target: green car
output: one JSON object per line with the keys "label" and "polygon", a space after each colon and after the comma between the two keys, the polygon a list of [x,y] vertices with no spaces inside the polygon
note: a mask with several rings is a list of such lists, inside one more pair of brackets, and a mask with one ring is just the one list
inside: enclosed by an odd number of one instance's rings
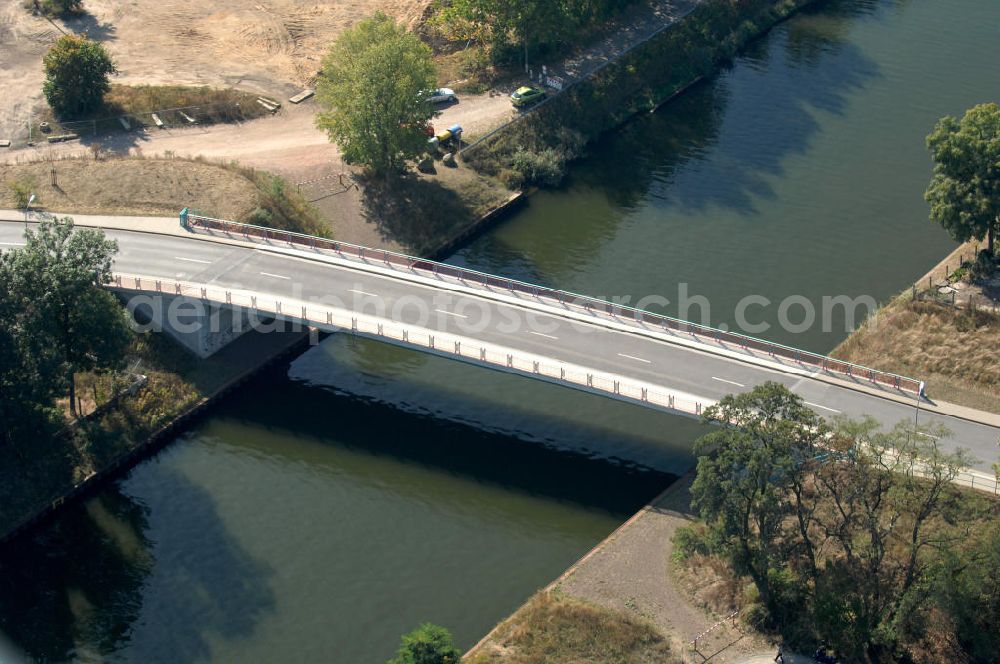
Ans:
{"label": "green car", "polygon": [[523,107],[539,101],[547,94],[545,90],[541,88],[532,86],[526,86],[518,88],[510,97],[514,107]]}

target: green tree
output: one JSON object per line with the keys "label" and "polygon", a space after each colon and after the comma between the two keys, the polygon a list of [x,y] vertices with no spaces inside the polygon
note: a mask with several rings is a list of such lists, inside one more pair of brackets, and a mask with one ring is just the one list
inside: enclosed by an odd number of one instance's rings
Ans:
{"label": "green tree", "polygon": [[49,104],[58,115],[69,118],[77,117],[99,108],[103,102],[104,95],[110,90],[109,76],[117,72],[116,66],[108,53],[101,44],[79,35],[64,35],[57,40],[42,59],[45,76],[43,91]]}
{"label": "green tree", "polygon": [[935,162],[933,177],[924,197],[931,206],[931,219],[946,228],[953,238],[962,243],[973,238],[980,240],[987,237],[987,250],[992,256],[996,230],[1000,222],[1000,107],[994,103],[977,105],[966,112],[961,120],[948,116],[941,119],[926,140]]}
{"label": "green tree", "polygon": [[321,77],[317,86],[317,98],[325,109],[316,116],[316,125],[327,132],[340,148],[346,161],[368,165],[378,175],[400,170],[408,159],[412,159],[426,150],[426,137],[423,129],[434,112],[425,94],[435,86],[435,75],[430,49],[416,37],[383,13],[376,14],[342,33],[323,60]]}
{"label": "green tree", "polygon": [[114,368],[122,364],[131,336],[123,309],[112,295],[98,286],[110,282],[112,261],[117,251],[117,243],[105,238],[101,231],[93,229],[74,230],[73,220],[69,217],[54,221],[43,221],[35,231],[27,230],[25,248],[12,253],[12,277],[14,290],[21,295],[25,310],[24,315],[34,329],[45,330],[39,340],[48,345],[58,354],[64,384],[69,393],[71,412],[76,413],[75,373],[100,368]]}
{"label": "green tree", "polygon": [[43,435],[55,419],[51,404],[60,391],[61,380],[58,358],[51,350],[51,346],[42,342],[46,332],[38,327],[40,321],[25,315],[27,304],[22,293],[18,292],[13,258],[15,251],[0,252],[0,444],[12,445],[17,453],[22,453],[15,443],[29,435]]}
{"label": "green tree", "polygon": [[426,623],[402,637],[401,645],[395,656],[387,664],[456,664],[460,661],[461,653],[453,644],[451,634],[446,628],[429,623]]}
{"label": "green tree", "polygon": [[77,12],[81,10],[82,4],[82,0],[39,0],[34,0],[34,4],[37,11],[49,16],[57,16]]}
{"label": "green tree", "polygon": [[802,537],[801,548],[815,567],[815,552],[808,532],[808,519],[791,519],[797,512],[791,495],[801,498],[800,513],[806,515],[812,511],[807,503],[805,478],[806,470],[817,453],[817,441],[825,432],[822,422],[798,397],[780,384],[768,382],[740,395],[731,395],[706,410],[703,420],[721,427],[697,440],[695,451],[698,456],[697,475],[692,487],[693,505],[700,513],[737,573],[750,576],[759,592],[763,603],[774,620],[791,608],[782,605],[782,577],[776,574],[789,554],[788,543],[796,539],[785,530],[792,527]]}

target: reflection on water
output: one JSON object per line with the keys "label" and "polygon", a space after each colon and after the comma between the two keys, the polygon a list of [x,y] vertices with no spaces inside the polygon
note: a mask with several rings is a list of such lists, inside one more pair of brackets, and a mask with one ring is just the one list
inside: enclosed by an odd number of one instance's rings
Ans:
{"label": "reflection on water", "polygon": [[[291,651],[304,661],[383,662],[392,654],[399,634],[428,619],[450,626],[461,644],[470,645],[536,588],[543,586],[665,486],[672,477],[639,464],[600,459],[593,441],[618,439],[623,450],[652,448],[655,435],[632,424],[619,428],[626,405],[610,402],[596,428],[561,411],[561,388],[510,376],[514,383],[490,386],[491,372],[341,336],[329,338],[287,366],[270,371],[223,404],[211,418],[112,489],[60,517],[51,528],[18,543],[0,559],[0,568],[18,570],[5,578],[0,614],[4,635],[21,651],[39,659],[105,658],[111,661],[283,661]],[[548,406],[506,416],[501,403],[513,399],[518,386]],[[676,440],[673,464],[686,465],[688,441]],[[534,418],[540,423],[531,436],[514,436]],[[45,551],[57,552],[41,566],[31,563]],[[501,398],[494,409],[486,398],[491,389]],[[413,405],[441,403],[428,411]]]}
{"label": "reflection on water", "polygon": [[[870,296],[883,301],[935,264],[952,246],[945,232],[929,222],[922,195],[931,174],[924,139],[938,118],[988,99],[1000,86],[1000,74],[993,64],[1000,56],[995,27],[1000,21],[1000,4],[990,0],[946,0],[912,3],[890,0],[843,0],[820,3],[758,41],[730,68],[655,114],[641,117],[595,145],[589,158],[577,164],[565,191],[539,193],[522,212],[454,257],[455,262],[588,294],[641,298],[655,293],[671,300],[664,312],[681,316],[679,283],[710,301],[709,321],[736,327],[736,304],[746,295],[762,295],[773,304],[748,310],[746,322],[770,326],[754,335],[825,353],[845,337],[852,320],[840,306],[823,319],[823,296]],[[817,313],[816,324],[798,332],[779,326],[778,304],[793,294],[806,297]],[[804,320],[795,306],[789,322]],[[866,311],[860,308],[852,323],[860,324]],[[686,314],[701,319],[697,306]]]}

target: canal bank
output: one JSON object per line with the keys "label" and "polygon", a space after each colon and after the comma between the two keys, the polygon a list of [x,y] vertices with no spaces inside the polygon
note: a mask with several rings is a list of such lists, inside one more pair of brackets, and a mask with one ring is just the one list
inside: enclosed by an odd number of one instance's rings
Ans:
{"label": "canal bank", "polygon": [[[60,510],[97,492],[110,481],[123,475],[137,464],[155,454],[221,398],[236,389],[272,363],[302,351],[309,341],[309,330],[266,333],[254,331],[248,332],[211,358],[197,361],[207,364],[192,371],[191,363],[179,368],[164,367],[160,364],[166,357],[175,359],[185,352],[164,336],[154,346],[140,341],[138,354],[131,358],[137,367],[151,366],[150,375],[136,393],[122,398],[112,408],[102,409],[57,435],[53,445],[66,445],[63,454],[73,466],[58,473],[42,467],[53,459],[42,459],[39,468],[28,467],[29,459],[9,459],[4,468],[28,474],[31,491],[17,496],[17,480],[4,481],[5,491],[10,493],[0,514],[0,546],[36,527],[41,527]],[[108,446],[103,439],[109,436],[117,438]]]}

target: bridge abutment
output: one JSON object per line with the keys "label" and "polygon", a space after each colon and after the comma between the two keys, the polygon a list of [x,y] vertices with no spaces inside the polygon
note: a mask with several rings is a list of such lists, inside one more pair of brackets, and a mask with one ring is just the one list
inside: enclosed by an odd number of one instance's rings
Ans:
{"label": "bridge abutment", "polygon": [[251,329],[261,329],[264,324],[273,324],[273,321],[263,321],[253,312],[244,308],[227,306],[181,295],[139,293],[134,295],[123,296],[134,329],[141,332],[150,331],[166,333],[186,349],[201,359],[209,357]]}

